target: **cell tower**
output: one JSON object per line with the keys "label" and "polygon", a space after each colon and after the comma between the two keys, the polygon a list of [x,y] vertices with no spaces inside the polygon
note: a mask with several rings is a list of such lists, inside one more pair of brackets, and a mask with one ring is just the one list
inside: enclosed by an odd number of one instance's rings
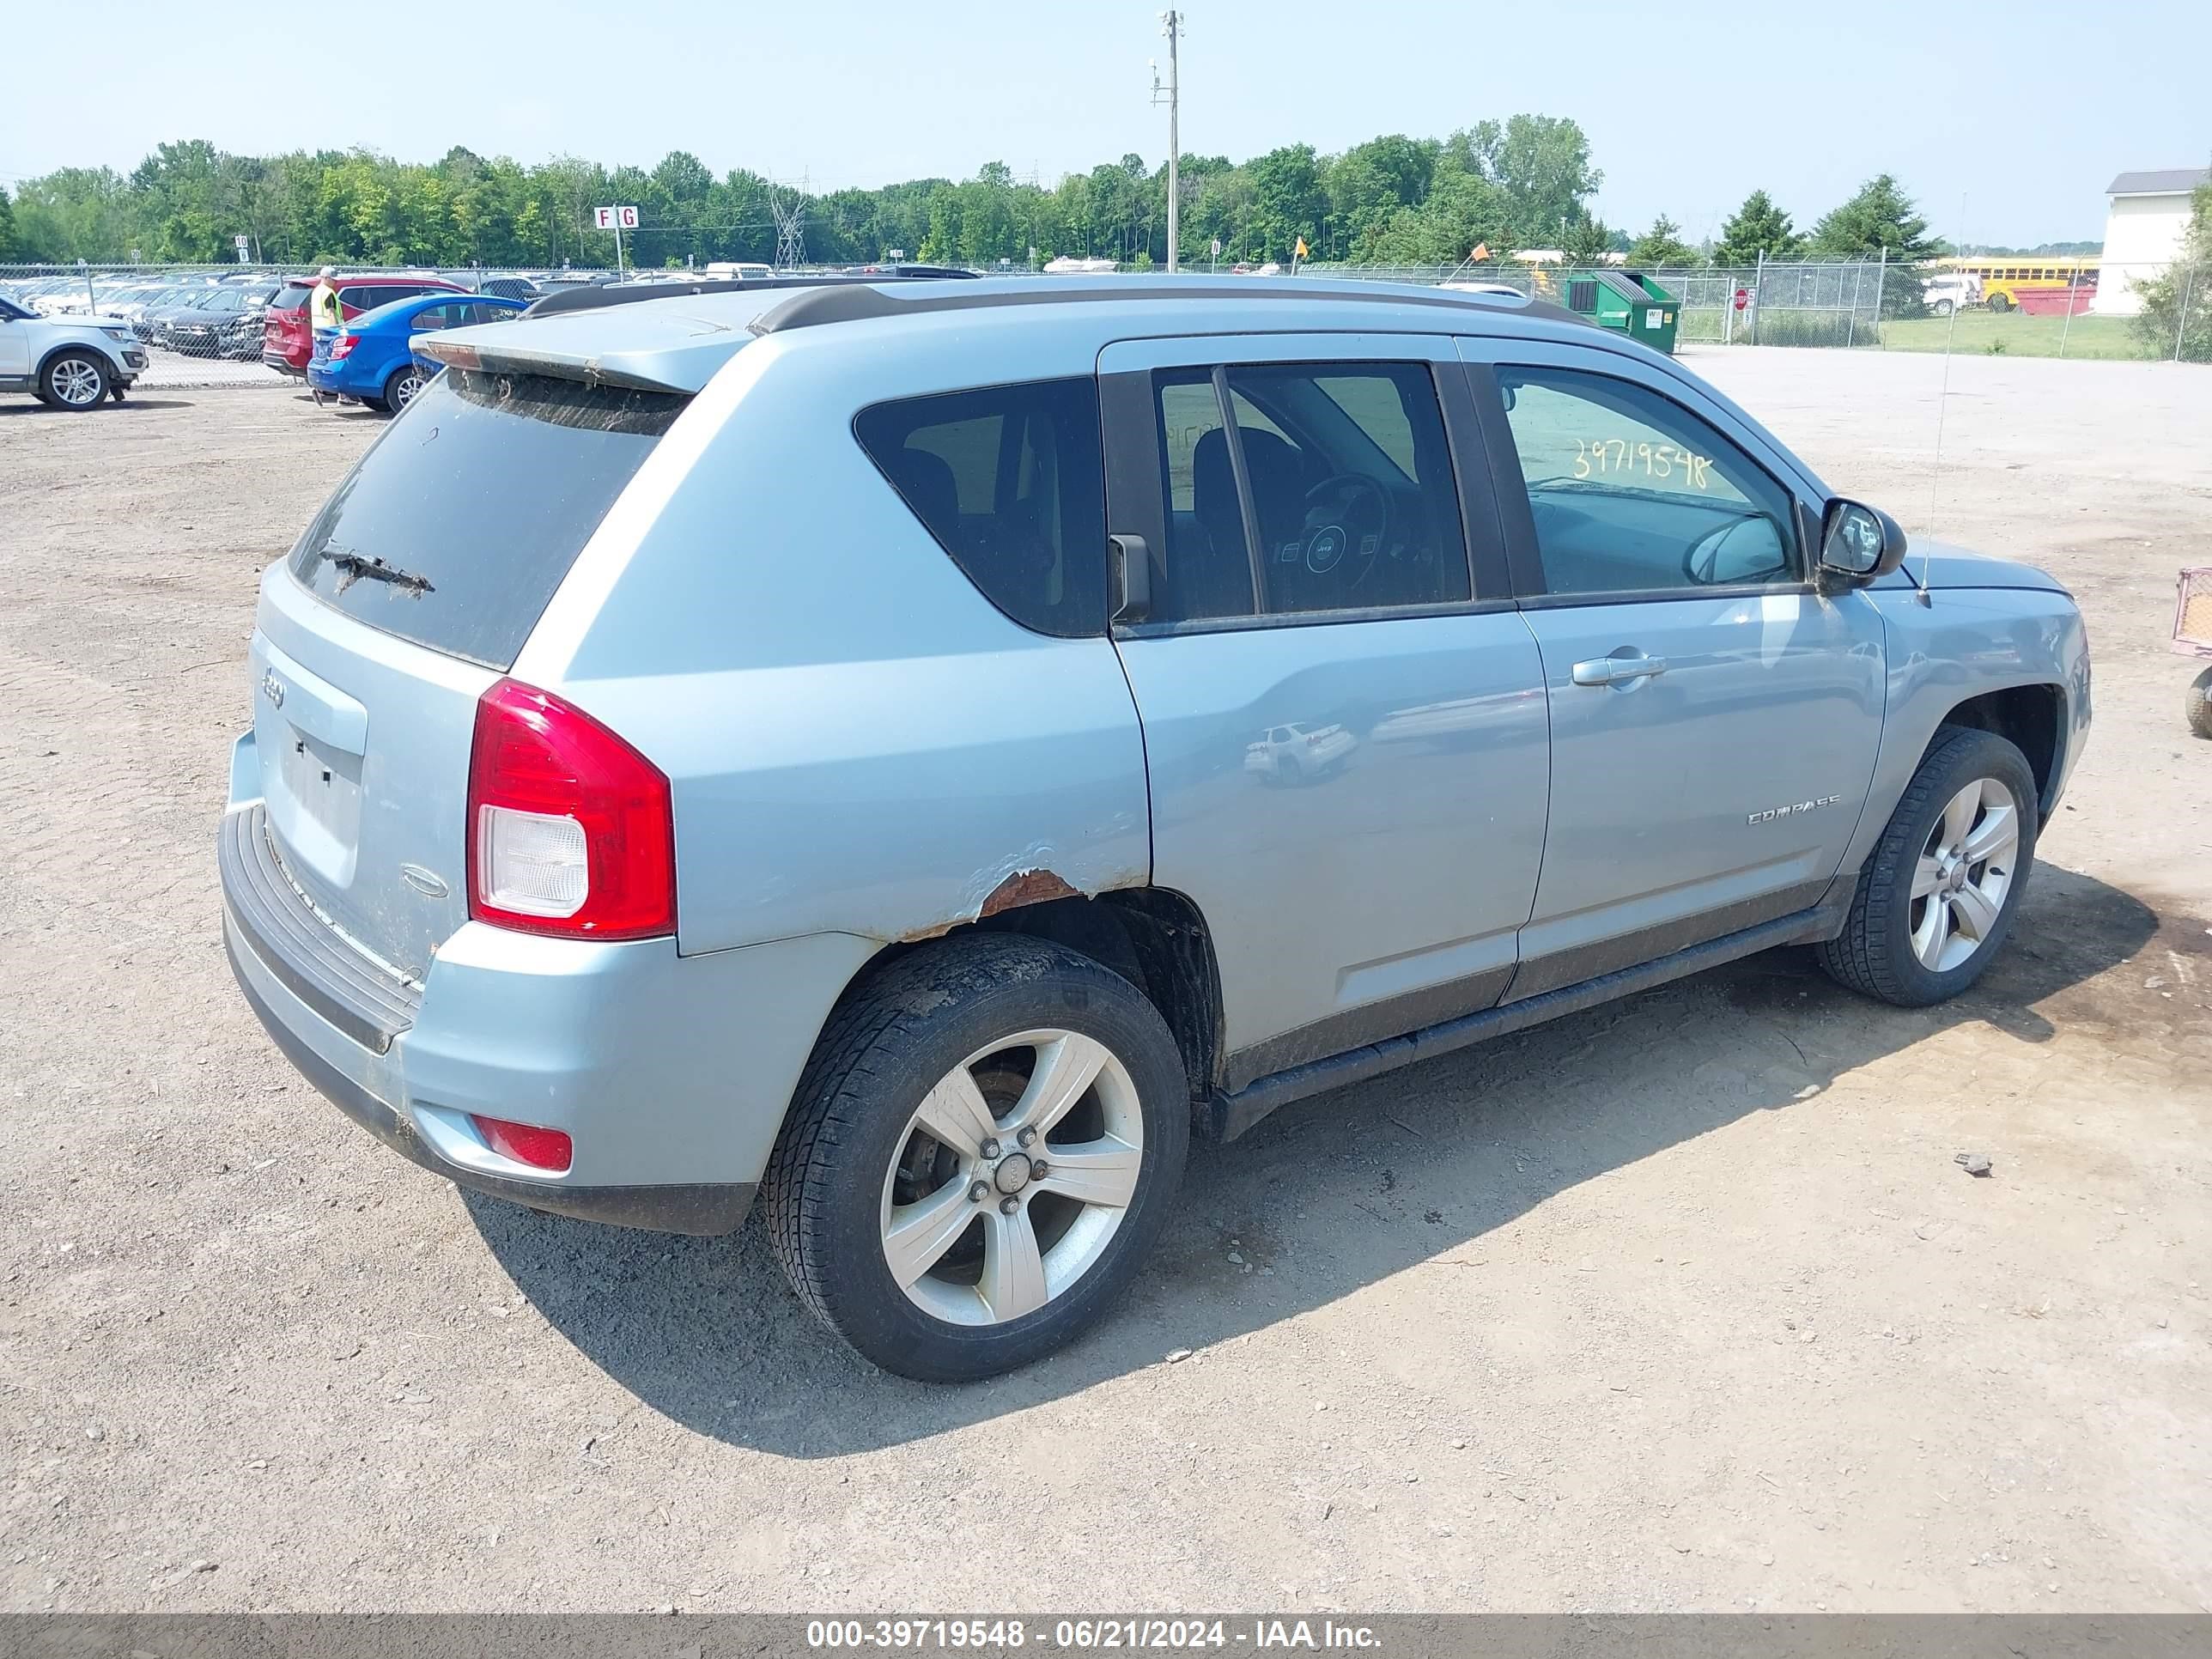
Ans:
{"label": "cell tower", "polygon": [[790,270],[805,263],[803,229],[804,211],[809,191],[805,179],[796,185],[772,181],[769,183],[769,205],[780,233],[775,263],[779,269]]}

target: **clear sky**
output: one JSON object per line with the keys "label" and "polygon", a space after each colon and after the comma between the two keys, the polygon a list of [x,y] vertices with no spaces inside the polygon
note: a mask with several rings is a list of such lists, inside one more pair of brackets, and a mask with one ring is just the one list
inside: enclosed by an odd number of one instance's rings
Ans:
{"label": "clear sky", "polygon": [[[825,187],[973,173],[994,159],[1046,182],[1133,150],[1156,162],[1166,151],[1165,112],[1149,106],[1146,59],[1164,53],[1155,6],[1136,0],[523,0],[447,8],[433,0],[198,7],[164,0],[5,0],[9,94],[0,103],[0,183],[75,164],[131,167],[160,140],[194,137],[246,154],[350,145],[428,161],[455,144],[532,161],[558,152],[649,166],[672,148],[691,150],[717,173],[738,166]],[[1183,149],[1239,159],[1300,139],[1328,152],[1388,131],[1428,137],[1516,111],[1573,116],[1589,133],[1605,180],[1596,207],[1606,221],[1636,231],[1664,211],[1698,239],[1754,187],[1766,187],[1803,227],[1879,170],[1903,179],[1942,235],[2019,244],[2101,235],[2107,182],[2122,169],[2203,166],[2212,160],[2212,4],[2206,0],[2004,0],[1996,5],[1680,0],[1679,3],[1196,0],[1183,52]],[[336,16],[374,12],[377,23],[338,39],[313,19],[325,5]]]}

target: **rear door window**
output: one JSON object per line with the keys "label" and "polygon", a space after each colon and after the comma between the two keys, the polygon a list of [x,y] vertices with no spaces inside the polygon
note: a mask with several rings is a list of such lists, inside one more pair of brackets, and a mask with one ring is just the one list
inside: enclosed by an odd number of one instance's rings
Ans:
{"label": "rear door window", "polygon": [[1472,589],[1455,477],[1435,386],[1427,366],[1410,362],[1231,365],[1218,390],[1211,369],[1161,371],[1153,377],[1168,520],[1164,580],[1156,582],[1150,616],[1156,622],[1430,606],[1467,602]]}
{"label": "rear door window", "polygon": [[1252,565],[1229,446],[1229,434],[1210,368],[1165,371],[1155,377],[1155,398],[1162,443],[1161,461],[1168,514],[1164,580],[1156,583],[1150,616],[1166,622],[1252,615],[1255,609]]}
{"label": "rear door window", "polygon": [[612,504],[690,399],[683,395],[587,386],[572,380],[451,369],[436,376],[346,478],[307,530],[289,559],[292,575],[325,602],[377,629],[495,669],[509,667],[553,593]]}
{"label": "rear door window", "polygon": [[1105,543],[1103,464],[1095,385],[1085,378],[999,386],[881,404],[861,411],[854,424],[860,445],[909,507],[975,585],[1006,616],[1036,631],[1063,637],[1092,636],[1103,633]]}
{"label": "rear door window", "polygon": [[1472,591],[1455,479],[1435,387],[1425,365],[1356,364],[1232,366],[1227,380],[1260,533],[1267,611],[1279,613],[1429,605],[1467,601]]}

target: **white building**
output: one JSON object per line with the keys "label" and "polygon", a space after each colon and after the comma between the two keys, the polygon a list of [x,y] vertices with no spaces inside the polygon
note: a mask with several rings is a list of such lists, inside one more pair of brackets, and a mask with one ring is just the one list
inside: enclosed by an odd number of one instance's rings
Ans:
{"label": "white building", "polygon": [[2157,276],[2176,258],[2191,217],[2192,192],[2212,178],[2212,168],[2123,172],[2108,186],[2109,204],[2097,294],[2091,308],[2099,314],[2134,315],[2142,308],[2134,284]]}

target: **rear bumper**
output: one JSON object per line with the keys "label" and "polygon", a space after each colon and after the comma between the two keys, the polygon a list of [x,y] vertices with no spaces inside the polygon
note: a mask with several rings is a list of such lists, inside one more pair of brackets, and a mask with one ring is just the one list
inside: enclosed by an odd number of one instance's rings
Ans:
{"label": "rear bumper", "polygon": [[[549,939],[467,922],[443,944],[420,985],[402,980],[359,952],[306,906],[262,826],[258,763],[249,735],[234,754],[232,800],[218,841],[227,952],[242,991],[282,1052],[321,1092],[392,1149],[461,1186],[552,1212],[660,1231],[708,1235],[732,1231],[746,1215],[805,1061],[830,1006],[874,946],[852,936],[828,934],[684,957],[669,939],[608,944]],[[574,1139],[575,1163],[565,1174],[550,1176],[494,1152],[471,1121],[478,1115],[563,1130]]]}
{"label": "rear bumper", "polygon": [[327,363],[311,363],[306,373],[306,379],[310,387],[331,395],[359,399],[375,395],[373,391],[364,389],[343,362],[335,367]]}
{"label": "rear bumper", "polygon": [[288,1014],[268,993],[264,963],[245,942],[235,916],[226,913],[225,943],[231,966],[248,1003],[283,1054],[307,1079],[349,1118],[393,1152],[462,1187],[549,1212],[617,1225],[698,1236],[720,1236],[736,1231],[750,1211],[757,1188],[754,1183],[696,1183],[616,1187],[555,1187],[500,1177],[456,1164],[439,1156],[413,1130],[408,1117],[325,1058],[301,1033],[295,1008]]}

